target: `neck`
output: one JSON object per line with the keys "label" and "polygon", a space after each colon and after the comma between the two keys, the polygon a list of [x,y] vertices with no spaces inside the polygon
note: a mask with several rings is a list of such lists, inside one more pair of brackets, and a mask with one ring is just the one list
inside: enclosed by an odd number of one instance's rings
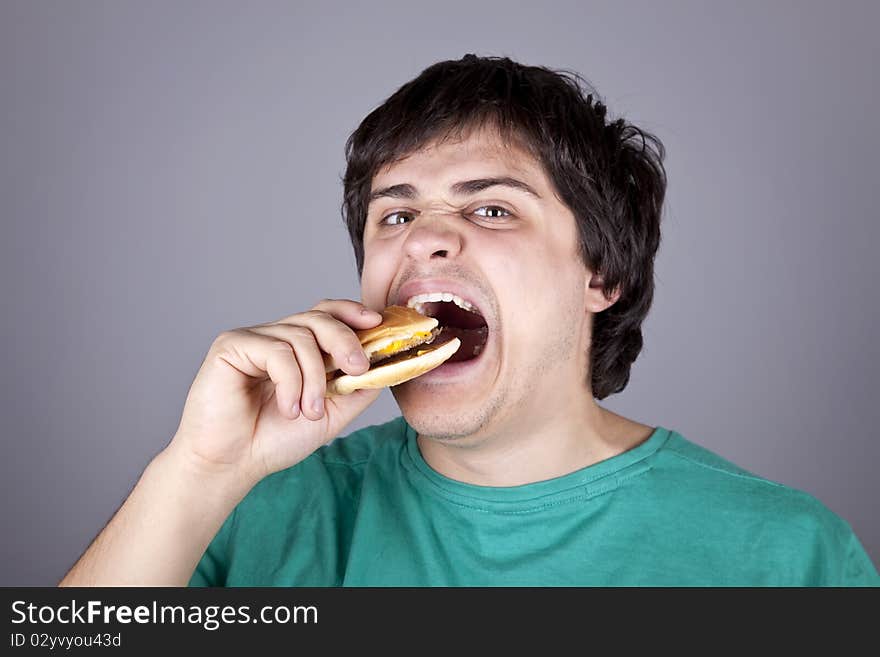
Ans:
{"label": "neck", "polygon": [[576,399],[556,400],[556,412],[517,414],[491,434],[447,441],[440,441],[418,436],[418,444],[424,459],[435,471],[457,481],[484,486],[515,486],[556,478],[615,456],[645,441],[653,433],[653,428],[627,419],[599,406],[587,392]]}

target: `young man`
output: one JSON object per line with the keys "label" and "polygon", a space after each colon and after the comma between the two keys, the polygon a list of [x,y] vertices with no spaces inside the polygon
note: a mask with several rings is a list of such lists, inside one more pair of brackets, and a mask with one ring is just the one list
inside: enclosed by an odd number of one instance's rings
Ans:
{"label": "young man", "polygon": [[[622,120],[607,124],[603,105],[584,95],[576,77],[507,60],[469,56],[429,67],[368,116],[347,142],[344,211],[361,276],[363,302],[325,299],[311,310],[267,324],[228,331],[216,338],[190,390],[177,434],[148,467],[132,494],[61,584],[272,585],[877,585],[878,574],[850,526],[811,496],[752,475],[671,431],[618,416],[595,402],[623,389],[642,344],[641,324],[652,302],[654,260],[666,183],[661,142]],[[477,357],[448,364],[392,389],[403,416],[326,444],[377,397],[377,390],[325,398],[324,354],[341,370],[356,375],[368,368],[354,330],[376,326],[383,307],[421,302],[474,307],[489,327]]]}

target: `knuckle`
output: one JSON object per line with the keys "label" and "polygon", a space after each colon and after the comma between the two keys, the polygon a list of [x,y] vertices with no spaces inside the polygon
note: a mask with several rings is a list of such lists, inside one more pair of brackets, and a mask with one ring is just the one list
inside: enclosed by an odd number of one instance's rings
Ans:
{"label": "knuckle", "polygon": [[221,332],[215,337],[214,342],[220,342],[228,340],[231,336],[234,330],[233,328],[229,330],[225,330]]}
{"label": "knuckle", "polygon": [[290,331],[292,335],[292,339],[300,343],[305,342],[309,342],[314,341],[314,337],[312,332],[307,328],[299,326],[294,326]]}
{"label": "knuckle", "polygon": [[241,334],[241,329],[229,329],[223,331],[216,336],[212,342],[212,346],[218,348],[224,348],[237,339]]}
{"label": "knuckle", "polygon": [[281,340],[273,340],[269,346],[269,349],[274,352],[279,352],[283,354],[293,354],[293,348],[291,344],[285,341]]}

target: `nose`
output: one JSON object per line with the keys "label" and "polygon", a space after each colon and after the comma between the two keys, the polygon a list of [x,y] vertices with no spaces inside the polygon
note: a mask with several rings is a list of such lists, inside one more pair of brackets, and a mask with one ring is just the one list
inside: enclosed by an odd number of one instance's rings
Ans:
{"label": "nose", "polygon": [[421,215],[413,222],[406,239],[404,246],[406,254],[416,260],[428,260],[433,257],[448,258],[454,258],[460,253],[462,246],[462,238],[459,232],[454,226],[455,217],[451,217],[444,214],[431,214],[426,212]]}

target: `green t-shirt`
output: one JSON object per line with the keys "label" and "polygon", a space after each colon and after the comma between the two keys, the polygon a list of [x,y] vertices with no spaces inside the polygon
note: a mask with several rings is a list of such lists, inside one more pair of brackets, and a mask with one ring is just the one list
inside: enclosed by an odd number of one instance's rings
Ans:
{"label": "green t-shirt", "polygon": [[558,478],[515,487],[486,487],[457,482],[434,471],[421,457],[414,430],[400,417],[387,423],[362,429],[323,447],[297,465],[264,478],[235,508],[207,549],[191,579],[190,586],[705,586],[880,585],[880,576],[850,526],[811,495],[753,475],[670,430],[658,426],[647,441],[626,452]]}

